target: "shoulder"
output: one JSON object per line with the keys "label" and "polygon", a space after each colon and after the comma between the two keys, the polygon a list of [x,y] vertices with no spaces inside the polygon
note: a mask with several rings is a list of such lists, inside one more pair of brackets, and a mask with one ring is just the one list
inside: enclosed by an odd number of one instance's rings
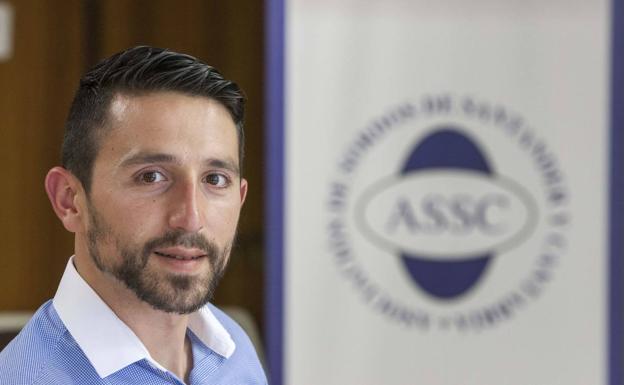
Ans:
{"label": "shoulder", "polygon": [[238,317],[236,313],[229,311],[229,314],[213,305],[209,303],[208,308],[226,330],[236,345],[235,352],[239,353],[244,352],[247,354],[252,354],[256,357],[256,350],[248,334],[239,323],[242,317]]}
{"label": "shoulder", "polygon": [[0,384],[32,384],[36,381],[37,377],[45,368],[48,362],[47,357],[51,356],[63,331],[62,324],[58,325],[60,321],[55,315],[51,301],[48,301],[37,310],[31,319],[20,332],[6,347],[0,354]]}
{"label": "shoulder", "polygon": [[31,319],[18,334],[0,354],[0,385],[74,384],[70,379],[69,372],[65,366],[78,364],[81,360],[80,351],[57,314],[50,300],[37,310]]}
{"label": "shoulder", "polygon": [[[243,382],[247,384],[266,384],[266,377],[255,348],[248,334],[235,319],[244,324],[245,318],[238,317],[235,312],[229,312],[232,316],[224,311],[209,303],[207,306],[217,319],[227,331],[230,335],[236,346],[233,354],[227,361],[227,366],[234,366],[238,367],[237,373],[248,371],[247,375],[250,375],[249,379]],[[254,329],[249,331],[253,333],[257,333]],[[240,370],[244,368],[248,370]]]}

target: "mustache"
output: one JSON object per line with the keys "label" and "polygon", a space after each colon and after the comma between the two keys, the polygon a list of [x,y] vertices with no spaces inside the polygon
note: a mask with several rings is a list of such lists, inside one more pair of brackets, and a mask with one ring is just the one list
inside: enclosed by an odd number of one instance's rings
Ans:
{"label": "mustache", "polygon": [[158,248],[179,246],[189,248],[195,248],[199,249],[209,257],[214,258],[218,257],[218,246],[203,235],[198,233],[190,233],[179,230],[172,231],[169,231],[159,237],[152,239],[145,243],[142,255],[146,260],[153,251]]}

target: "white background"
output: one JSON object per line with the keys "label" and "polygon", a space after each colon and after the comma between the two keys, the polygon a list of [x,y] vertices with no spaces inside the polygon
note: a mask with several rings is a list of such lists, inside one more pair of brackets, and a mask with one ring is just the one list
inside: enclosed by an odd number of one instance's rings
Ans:
{"label": "white background", "polygon": [[[609,17],[608,1],[410,1],[332,1],[286,0],[286,16],[285,261],[285,385],[352,384],[503,385],[606,384],[607,312],[608,82]],[[525,117],[557,155],[571,194],[572,225],[567,231],[569,247],[543,295],[508,321],[491,330],[475,333],[429,333],[402,327],[373,311],[339,272],[326,246],[326,199],[331,178],[336,175],[336,163],[355,135],[373,119],[406,100],[414,100],[425,94],[444,92],[473,96],[509,107]],[[489,148],[497,149],[495,136]]]}

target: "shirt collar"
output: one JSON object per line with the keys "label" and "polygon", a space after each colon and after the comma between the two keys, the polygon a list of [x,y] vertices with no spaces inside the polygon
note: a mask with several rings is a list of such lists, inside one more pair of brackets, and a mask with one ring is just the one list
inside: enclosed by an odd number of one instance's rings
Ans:
{"label": "shirt collar", "polygon": [[[167,371],[152,358],[143,344],[130,328],[118,317],[78,273],[71,257],[66,268],[53,301],[54,307],[63,323],[96,370],[99,376],[103,378],[131,364],[143,359],[162,370]],[[200,341],[213,351],[225,358],[229,358],[235,350],[235,344],[230,335],[210,310],[208,306],[204,306],[198,311],[192,314],[189,319],[189,328],[197,336]]]}

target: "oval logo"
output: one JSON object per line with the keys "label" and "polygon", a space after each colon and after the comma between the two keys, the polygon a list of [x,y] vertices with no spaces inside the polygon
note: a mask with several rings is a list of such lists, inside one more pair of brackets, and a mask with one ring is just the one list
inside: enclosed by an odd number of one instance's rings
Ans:
{"label": "oval logo", "polygon": [[337,160],[336,172],[329,187],[327,218],[328,245],[338,269],[371,309],[402,325],[445,331],[481,330],[511,318],[519,308],[538,297],[551,280],[557,263],[566,251],[570,193],[556,154],[525,118],[501,105],[463,96],[442,93],[429,95],[397,105],[360,128]]}
{"label": "oval logo", "polygon": [[525,239],[534,227],[537,219],[537,207],[531,196],[524,188],[510,180],[467,169],[444,168],[422,170],[381,180],[365,191],[356,204],[356,222],[372,241],[394,253],[405,253],[439,261],[465,259],[477,255],[502,251]]}

